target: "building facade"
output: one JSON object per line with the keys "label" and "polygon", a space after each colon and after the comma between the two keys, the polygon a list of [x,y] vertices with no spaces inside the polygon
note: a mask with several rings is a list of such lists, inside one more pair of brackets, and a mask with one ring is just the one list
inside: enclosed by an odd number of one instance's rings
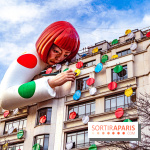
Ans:
{"label": "building facade", "polygon": [[[119,121],[121,122],[127,119],[134,121],[139,121],[138,113],[134,105],[136,102],[136,98],[142,93],[150,94],[150,38],[146,37],[148,30],[139,30],[137,29],[132,31],[133,35],[132,38],[127,35],[120,36],[117,43],[112,43],[105,41],[98,42],[94,45],[80,51],[77,57],[73,59],[69,65],[63,64],[61,70],[62,73],[65,68],[71,68],[74,72],[76,69],[76,62],[82,61],[84,67],[80,68],[81,72],[79,76],[77,76],[75,82],[67,82],[62,86],[56,88],[57,97],[38,103],[14,110],[10,110],[7,113],[8,117],[4,117],[5,110],[1,109],[0,118],[0,149],[4,149],[7,147],[8,150],[31,150],[36,143],[40,144],[40,150],[66,150],[66,143],[73,141],[73,150],[87,150],[91,144],[96,144],[98,150],[106,150],[107,148],[96,141],[95,142],[88,140],[88,124],[83,124],[82,120],[83,116],[89,116],[89,122],[110,122]],[[108,60],[103,65],[103,69],[98,73],[95,72],[95,68],[98,63],[101,63],[103,55],[108,55]],[[112,70],[117,64],[123,66],[124,74],[119,75]],[[118,119],[115,115],[115,110],[121,107],[124,111],[124,115]],[[132,96],[128,97],[124,96],[124,91],[131,86],[133,90]],[[117,88],[113,91],[108,89],[108,84],[113,81],[117,83]],[[73,100],[73,95],[77,90],[81,90],[81,96],[79,100]],[[95,83],[89,87],[85,82],[90,78],[95,78]],[[89,89],[94,86],[97,90],[96,94],[90,96]],[[71,112],[76,112],[76,119],[70,119],[69,116]],[[44,70],[41,74],[35,77],[36,78],[44,77]],[[17,132],[23,130],[20,138],[18,138]],[[112,59],[112,55],[118,55],[118,58]],[[98,49],[98,52],[93,52],[94,47]],[[46,116],[42,118],[44,123],[41,123],[41,116]],[[53,72],[57,72],[54,65]],[[110,148],[114,150],[118,148]]]}

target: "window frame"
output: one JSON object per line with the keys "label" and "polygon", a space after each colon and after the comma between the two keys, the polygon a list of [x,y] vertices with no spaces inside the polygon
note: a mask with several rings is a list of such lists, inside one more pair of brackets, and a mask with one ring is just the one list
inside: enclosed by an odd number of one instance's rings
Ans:
{"label": "window frame", "polygon": [[129,42],[135,40],[135,36],[131,38],[126,40],[126,42]]}
{"label": "window frame", "polygon": [[[49,142],[50,134],[41,134],[34,136],[34,144],[33,142],[34,145],[37,144],[37,140],[39,139],[35,139],[39,136],[43,136],[43,147],[40,147],[40,150],[43,150],[44,146],[45,136],[48,135],[48,148],[49,148]],[[41,146],[39,143],[38,144]],[[40,138],[40,140],[41,140],[41,139]],[[48,149],[47,149],[47,150],[48,150]]]}
{"label": "window frame", "polygon": [[[112,67],[111,72],[111,82],[115,81],[113,82],[115,82],[123,80],[128,78],[128,69],[127,65],[123,65],[123,69],[127,70],[126,71],[126,75],[122,77],[120,77],[117,75],[118,74],[114,72]],[[117,78],[113,79],[114,75],[114,73],[116,77]]]}
{"label": "window frame", "polygon": [[[18,125],[17,132],[20,130],[25,130],[26,129],[26,125],[24,128],[24,122],[26,121],[25,125],[26,123],[27,125],[27,118],[21,118],[17,119],[6,122],[5,123],[3,134],[4,136],[4,134],[8,134],[8,132],[11,127],[13,127],[14,127],[15,130],[15,128],[13,124],[17,122],[19,122]],[[20,120],[21,122],[23,120],[22,128],[19,128],[20,124]],[[8,128],[6,133],[6,128],[7,124],[8,125],[7,129]],[[10,128],[9,128],[9,127],[11,123],[11,126]]]}
{"label": "window frame", "polygon": [[[89,89],[89,86],[86,84],[86,82],[89,79],[89,76],[86,76],[87,77],[79,78],[79,79],[76,79],[76,90],[81,90],[81,91]],[[83,87],[83,89],[81,89],[81,84],[82,84],[81,82],[83,82],[83,86],[84,86],[84,84],[85,84],[85,87]],[[83,80],[83,81],[80,80],[85,79],[87,78],[87,80]],[[80,84],[80,88],[77,88],[78,86]],[[80,81],[80,83],[78,83]],[[85,83],[84,83],[85,82]]]}
{"label": "window frame", "polygon": [[[131,95],[130,97],[127,97],[123,94],[125,93],[119,93],[109,96],[105,97],[104,104],[104,112],[108,112],[117,110],[117,109],[122,107],[123,108],[131,108],[135,106],[133,105],[137,102],[135,101],[134,103],[131,99]],[[122,95],[123,97],[124,105],[117,105],[117,99],[121,97]],[[114,99],[115,97],[115,107],[112,107],[111,103],[112,99]],[[110,108],[106,108],[106,101],[110,101]],[[135,95],[136,95],[136,91],[134,89],[133,92],[132,96]],[[126,98],[127,100],[128,103],[126,105]],[[106,110],[109,109],[108,111]],[[125,107],[126,106],[128,107]]]}
{"label": "window frame", "polygon": [[[75,136],[76,141],[74,142],[75,143],[73,148],[83,148],[83,147],[90,146],[91,144],[94,144],[94,141],[90,141],[90,139],[88,138],[88,135],[87,136],[88,139],[89,139],[89,142],[85,142],[86,136],[85,135],[86,135],[86,133],[88,133],[88,130],[80,130],[80,131],[75,131],[76,132],[66,133],[66,143],[71,141],[67,141],[68,137],[67,135],[70,134],[71,136],[70,136],[72,141],[72,136]],[[82,134],[80,134],[80,132],[84,132],[84,143],[81,143],[79,144],[77,143],[77,137],[78,135],[82,135]],[[80,145],[82,145],[80,146]],[[79,133],[79,134],[78,134]],[[79,147],[78,147],[79,146]]]}
{"label": "window frame", "polygon": [[[91,101],[90,101],[78,104],[74,105],[72,105],[68,106],[68,108],[67,120],[69,120],[69,115],[71,112],[69,114],[69,111],[73,109],[72,113],[74,110],[75,109],[77,108],[77,112],[75,111],[77,113],[77,117],[75,118],[80,118],[84,116],[89,115],[95,114],[95,111],[92,111],[91,113],[91,108],[93,103],[95,107],[95,100]],[[85,107],[85,113],[80,115],[79,114],[79,107],[81,106]],[[90,105],[90,112],[88,113],[86,113],[86,106],[89,105]],[[69,110],[70,107],[72,109]]]}
{"label": "window frame", "polygon": [[[19,150],[21,145],[24,149],[24,143],[22,142],[20,143],[13,143],[9,145],[8,146],[7,150],[11,150],[14,146],[15,148],[15,150],[18,150],[16,148],[18,144],[19,146]],[[22,150],[23,150],[23,149],[22,148]]]}
{"label": "window frame", "polygon": [[[36,117],[36,126],[39,126],[39,125],[44,125],[44,124],[51,124],[51,118],[52,118],[52,107],[44,107],[44,108],[41,108],[37,110],[37,117]],[[42,124],[38,122],[40,121],[40,117],[44,115],[42,115],[40,116],[39,112],[40,113],[40,111],[45,110],[46,113],[46,122],[45,123],[42,123]],[[47,117],[49,116],[47,114],[48,114],[48,109],[50,109],[50,113],[51,113],[51,115],[49,119],[50,119],[50,121],[49,122],[47,121],[48,120]],[[41,113],[42,113],[42,112]],[[44,112],[43,112],[44,113]]]}
{"label": "window frame", "polygon": [[[116,53],[118,56],[119,57],[125,56],[132,53],[130,48]],[[126,54],[122,54],[122,53],[126,52],[128,53]],[[121,54],[120,56],[118,55]]]}
{"label": "window frame", "polygon": [[[96,59],[83,63],[83,67],[82,68],[90,67],[94,65],[96,65]],[[90,64],[91,62],[91,65],[88,66],[88,64]]]}

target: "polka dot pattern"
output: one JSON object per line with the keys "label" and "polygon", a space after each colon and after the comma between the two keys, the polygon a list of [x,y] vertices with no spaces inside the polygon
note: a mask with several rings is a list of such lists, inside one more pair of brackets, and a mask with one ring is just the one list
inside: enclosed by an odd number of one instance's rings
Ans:
{"label": "polka dot pattern", "polygon": [[89,78],[86,82],[86,84],[90,86],[91,85],[95,83],[95,79],[93,78]]}
{"label": "polka dot pattern", "polygon": [[118,108],[115,112],[116,119],[117,117],[118,119],[122,117],[124,113],[124,112],[123,108]]}
{"label": "polka dot pattern", "polygon": [[23,54],[25,55],[21,55],[17,60],[18,63],[23,66],[27,68],[31,68],[30,69],[34,68],[37,64],[37,58],[32,54]]}
{"label": "polka dot pattern", "polygon": [[109,90],[115,90],[117,87],[117,83],[116,82],[112,82],[108,84],[108,86]]}
{"label": "polka dot pattern", "polygon": [[83,62],[81,61],[80,61],[76,64],[76,68],[78,68],[78,69],[82,67],[83,66]]}
{"label": "polka dot pattern", "polygon": [[48,68],[46,71],[46,74],[50,74],[52,72],[52,68]]}
{"label": "polka dot pattern", "polygon": [[21,85],[18,89],[18,92],[21,97],[26,98],[30,98],[34,95],[36,87],[36,85],[34,81],[32,81]]}

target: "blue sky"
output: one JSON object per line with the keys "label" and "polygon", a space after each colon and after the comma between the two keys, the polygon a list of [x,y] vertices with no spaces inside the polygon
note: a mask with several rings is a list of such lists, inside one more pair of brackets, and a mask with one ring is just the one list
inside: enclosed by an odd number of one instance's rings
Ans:
{"label": "blue sky", "polygon": [[47,26],[53,22],[60,20],[65,20],[71,22],[78,32],[80,37],[81,43],[80,49],[88,46],[93,45],[97,42],[104,40],[111,41],[116,38],[120,36],[124,35],[126,29],[141,29],[150,26],[150,4],[149,0],[142,1],[142,0],[103,0],[33,0],[10,0],[6,1],[4,0],[0,0],[0,82],[5,72],[14,59],[24,52],[35,48],[35,43],[37,39],[40,34]]}

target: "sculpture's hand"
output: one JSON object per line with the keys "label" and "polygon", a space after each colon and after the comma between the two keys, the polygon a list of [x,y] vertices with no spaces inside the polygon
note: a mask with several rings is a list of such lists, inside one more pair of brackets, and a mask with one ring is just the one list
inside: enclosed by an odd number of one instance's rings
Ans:
{"label": "sculpture's hand", "polygon": [[75,79],[75,75],[74,72],[70,69],[65,72],[63,72],[57,75],[53,78],[48,80],[48,82],[51,88],[56,88],[54,87],[60,86],[67,82],[68,81],[72,81],[73,83]]}

